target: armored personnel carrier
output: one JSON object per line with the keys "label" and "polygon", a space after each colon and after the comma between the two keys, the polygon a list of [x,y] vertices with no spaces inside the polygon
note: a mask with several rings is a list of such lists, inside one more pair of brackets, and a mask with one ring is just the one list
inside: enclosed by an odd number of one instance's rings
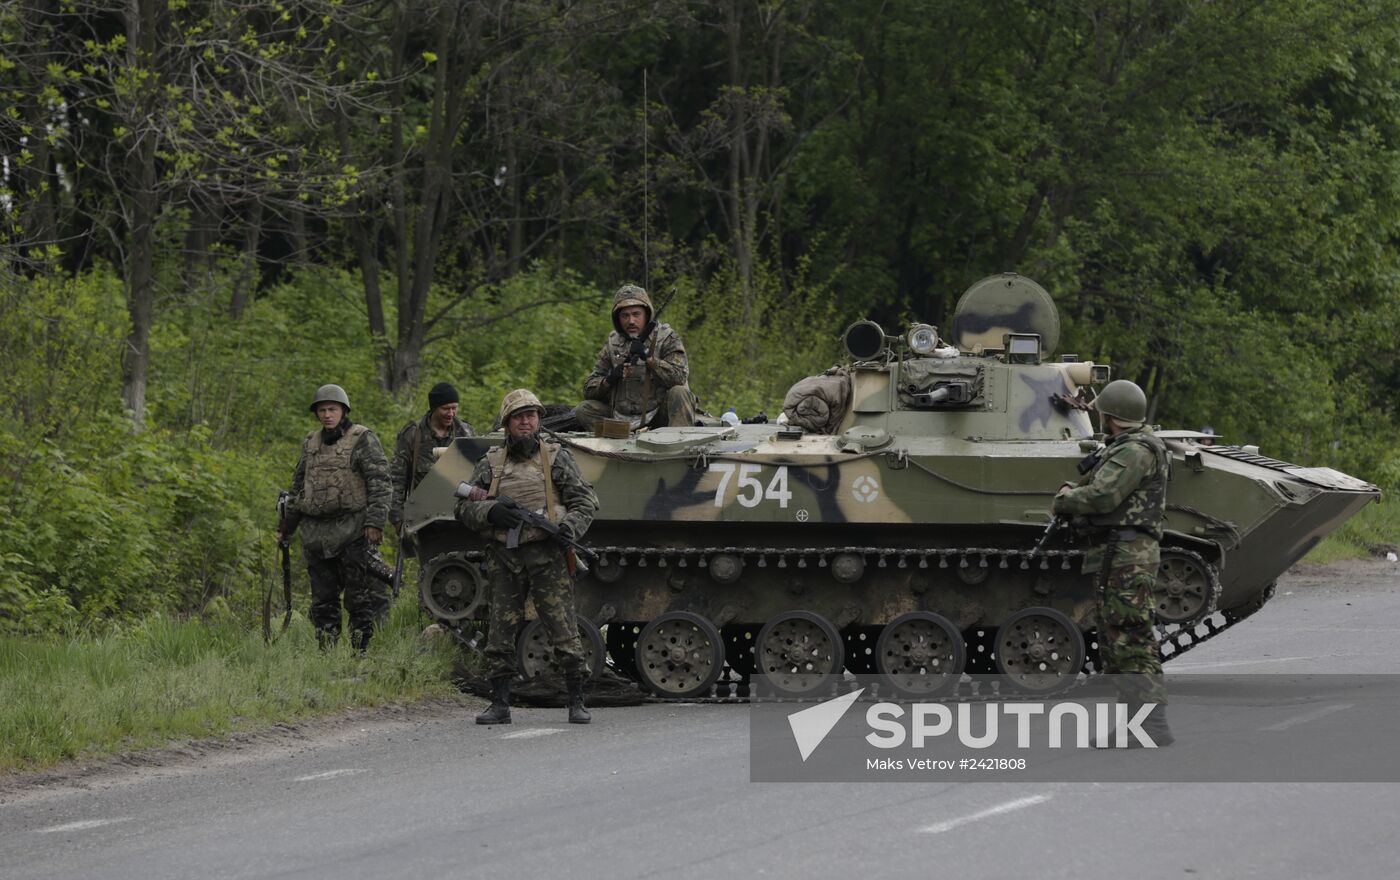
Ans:
{"label": "armored personnel carrier", "polygon": [[[577,584],[582,628],[595,670],[609,654],[614,665],[658,695],[691,699],[759,669],[779,688],[797,695],[814,693],[843,670],[884,675],[893,687],[914,694],[935,692],[965,672],[1001,672],[1026,691],[1051,690],[1093,664],[1094,582],[1079,570],[1084,547],[1065,533],[1046,536],[1050,502],[1060,483],[1077,478],[1077,464],[1100,448],[1089,411],[1095,388],[1110,380],[1110,368],[1056,353],[1060,322],[1050,295],[1031,280],[1007,273],[980,280],[960,298],[946,340],[933,325],[916,324],[893,336],[869,320],[854,324],[843,336],[848,362],[790,392],[786,410],[793,423],[661,429],[616,439],[558,434],[596,488],[602,507],[586,539],[601,556]],[[1203,445],[1206,434],[1161,430],[1173,457],[1156,605],[1167,660],[1255,612],[1271,596],[1275,579],[1342,522],[1380,495],[1376,487],[1331,469],[1301,467],[1264,456],[1251,446]],[[426,609],[452,627],[485,617],[483,543],[454,520],[452,495],[498,435],[460,440],[442,456],[405,506],[405,530],[421,563],[420,593]],[[543,670],[548,658],[539,626],[526,626],[520,648],[525,674]]]}

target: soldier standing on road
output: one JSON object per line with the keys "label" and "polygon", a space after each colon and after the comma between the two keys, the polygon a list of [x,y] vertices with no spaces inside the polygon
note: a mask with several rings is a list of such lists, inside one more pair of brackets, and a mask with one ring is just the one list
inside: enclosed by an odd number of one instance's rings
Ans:
{"label": "soldier standing on road", "polygon": [[1129,704],[1130,717],[1145,703],[1157,704],[1141,727],[1161,747],[1174,741],[1165,716],[1166,694],[1158,642],[1153,623],[1153,589],[1157,575],[1170,457],[1165,445],[1146,425],[1146,396],[1138,385],[1118,379],[1108,384],[1095,400],[1104,433],[1110,438],[1096,466],[1076,484],[1063,484],[1053,503],[1053,513],[1065,517],[1085,517],[1104,542],[1085,554],[1084,573],[1100,573],[1097,600],[1098,641],[1102,671],[1116,675],[1120,699]]}
{"label": "soldier standing on road", "polygon": [[349,419],[350,405],[346,392],[338,385],[330,384],[319,387],[310,408],[322,426],[308,434],[293,475],[292,500],[285,520],[278,525],[277,541],[301,528],[303,553],[308,567],[312,596],[309,615],[323,649],[337,641],[341,630],[341,595],[350,621],[352,644],[356,650],[364,651],[389,604],[386,586],[368,575],[369,554],[379,546],[392,494],[388,462],[375,433]]}
{"label": "soldier standing on road", "polygon": [[680,336],[667,324],[658,324],[648,335],[644,333],[654,314],[651,298],[643,288],[628,283],[616,292],[612,309],[613,331],[600,351],[594,370],[585,380],[583,392],[585,400],[575,409],[575,416],[587,431],[602,419],[626,419],[637,427],[693,426],[696,422],[697,400],[688,387],[688,359]]}
{"label": "soldier standing on road", "polygon": [[458,500],[456,518],[469,528],[488,533],[494,538],[486,555],[490,610],[489,633],[486,656],[493,695],[490,707],[475,718],[478,724],[510,724],[510,686],[516,671],[516,641],[523,619],[526,596],[530,597],[548,633],[556,662],[563,670],[568,693],[568,722],[586,724],[591,720],[583,701],[584,656],[578,632],[573,581],[567,551],[538,528],[524,527],[516,549],[507,549],[508,531],[522,524],[519,516],[494,500],[507,495],[525,509],[541,512],[571,538],[580,539],[592,523],[598,502],[592,486],[583,478],[570,451],[539,437],[540,419],[544,410],[535,394],[523,388],[506,394],[498,416],[506,434],[504,446],[491,448],[477,465],[471,483],[486,491],[486,501]]}
{"label": "soldier standing on road", "polygon": [[454,386],[446,382],[438,382],[428,393],[429,410],[422,418],[408,423],[398,434],[392,468],[393,499],[389,513],[389,520],[396,530],[401,530],[404,506],[408,496],[432,467],[434,462],[432,450],[449,445],[456,438],[473,437],[475,433],[471,425],[458,417],[459,395]]}

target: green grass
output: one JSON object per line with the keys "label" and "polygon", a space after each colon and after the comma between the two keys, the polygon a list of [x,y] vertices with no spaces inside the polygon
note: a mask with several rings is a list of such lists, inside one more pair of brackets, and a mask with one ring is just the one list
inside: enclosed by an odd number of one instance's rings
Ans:
{"label": "green grass", "polygon": [[1388,494],[1378,503],[1370,504],[1325,539],[1304,558],[1305,563],[1325,563],[1370,557],[1375,546],[1400,544],[1400,504],[1392,494]]}
{"label": "green grass", "polygon": [[354,706],[369,706],[457,694],[449,678],[457,652],[448,639],[440,638],[427,648],[417,639],[423,624],[412,596],[400,600],[362,658],[352,653],[345,638],[334,651],[319,652],[309,623],[301,616],[273,646],[264,645],[259,631],[231,623],[214,624],[158,616],[106,635],[67,639],[0,636],[0,690],[6,704],[0,714],[0,772],[41,769],[69,758],[93,758],[188,738],[214,736],[332,712]]}

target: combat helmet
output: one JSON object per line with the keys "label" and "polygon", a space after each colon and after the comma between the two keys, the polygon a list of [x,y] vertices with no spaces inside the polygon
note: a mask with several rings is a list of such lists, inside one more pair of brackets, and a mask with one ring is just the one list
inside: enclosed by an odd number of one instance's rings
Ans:
{"label": "combat helmet", "polygon": [[534,408],[543,416],[544,412],[544,407],[534,393],[527,389],[521,388],[507,393],[503,399],[498,418],[498,423],[504,426],[511,415],[523,409]]}
{"label": "combat helmet", "polygon": [[334,384],[325,384],[318,388],[310,405],[310,411],[314,414],[318,405],[323,402],[333,402],[341,404],[348,415],[351,408],[347,393],[341,386]]}
{"label": "combat helmet", "polygon": [[1094,406],[1101,414],[1109,416],[1126,427],[1138,427],[1146,420],[1147,404],[1145,393],[1138,385],[1128,380],[1120,379],[1111,382],[1100,392],[1094,402]]}
{"label": "combat helmet", "polygon": [[624,334],[617,314],[621,309],[631,306],[643,306],[646,310],[648,323],[654,314],[654,308],[650,297],[646,290],[639,286],[632,284],[625,284],[616,291],[612,311],[612,324],[619,334]]}

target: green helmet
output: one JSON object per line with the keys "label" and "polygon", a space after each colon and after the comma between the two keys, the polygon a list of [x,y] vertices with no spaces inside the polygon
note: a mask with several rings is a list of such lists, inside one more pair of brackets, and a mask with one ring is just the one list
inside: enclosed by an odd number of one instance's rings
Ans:
{"label": "green helmet", "polygon": [[1144,392],[1139,386],[1129,380],[1119,379],[1111,382],[1099,393],[1094,403],[1095,408],[1103,415],[1109,416],[1127,427],[1136,427],[1142,425],[1147,416],[1147,400]]}
{"label": "green helmet", "polygon": [[341,386],[334,384],[326,384],[318,388],[310,406],[311,413],[315,413],[317,406],[323,402],[333,402],[341,404],[348,414],[351,408],[347,393]]}
{"label": "green helmet", "polygon": [[615,292],[612,310],[612,318],[615,329],[621,334],[622,330],[618,317],[618,313],[621,309],[632,306],[640,306],[645,308],[648,322],[654,313],[652,302],[647,291],[639,286],[631,284],[624,284]]}
{"label": "green helmet", "polygon": [[504,426],[511,415],[523,409],[532,408],[537,410],[542,416],[544,412],[544,407],[534,393],[527,389],[522,388],[511,391],[504,396],[497,421]]}

